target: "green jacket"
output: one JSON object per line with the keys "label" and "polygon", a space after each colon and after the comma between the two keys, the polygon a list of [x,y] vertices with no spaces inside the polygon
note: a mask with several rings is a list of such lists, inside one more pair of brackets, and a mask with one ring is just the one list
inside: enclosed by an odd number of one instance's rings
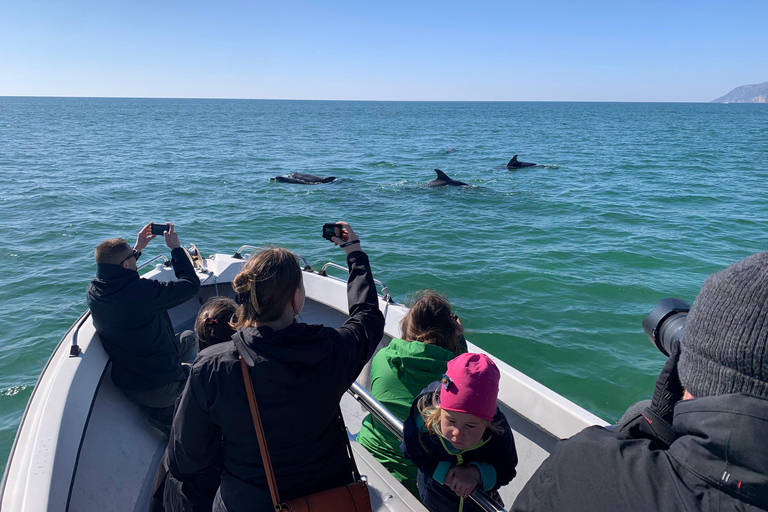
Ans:
{"label": "green jacket", "polygon": [[[456,357],[451,351],[434,345],[428,345],[418,341],[408,342],[398,338],[393,338],[389,345],[377,353],[372,361],[371,372],[371,393],[378,400],[400,420],[405,421],[408,416],[413,400],[431,383],[441,379],[447,368],[447,362]],[[405,458],[400,449],[401,441],[382,424],[369,415],[364,418],[357,441],[362,445],[418,498],[418,493],[416,485],[417,467]]]}

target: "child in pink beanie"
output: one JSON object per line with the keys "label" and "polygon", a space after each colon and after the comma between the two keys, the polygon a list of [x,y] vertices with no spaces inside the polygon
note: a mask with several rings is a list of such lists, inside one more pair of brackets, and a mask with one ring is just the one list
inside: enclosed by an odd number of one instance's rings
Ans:
{"label": "child in pink beanie", "polygon": [[481,511],[473,502],[463,500],[478,487],[490,493],[502,505],[497,490],[511,481],[516,474],[517,456],[513,436],[506,419],[497,406],[497,399],[500,373],[493,361],[485,354],[467,353],[450,360],[442,380],[430,384],[415,400],[404,426],[404,440],[401,448],[406,457],[419,467],[417,483],[421,500],[430,511],[437,512],[459,511],[464,512]]}

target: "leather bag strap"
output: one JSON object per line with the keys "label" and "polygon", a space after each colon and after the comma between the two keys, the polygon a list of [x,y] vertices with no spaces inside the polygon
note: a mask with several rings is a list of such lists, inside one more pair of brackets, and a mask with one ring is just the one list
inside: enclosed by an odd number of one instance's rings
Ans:
{"label": "leather bag strap", "polygon": [[[262,423],[248,366],[242,356],[238,356],[240,361],[247,395],[252,418],[259,445],[268,484],[274,507],[277,512],[281,512],[282,508],[273,468],[267,445]],[[340,407],[339,406],[338,413],[339,424],[346,444],[348,455],[352,463],[354,477],[356,481],[361,481],[361,477],[356,462]]]}
{"label": "leather bag strap", "polygon": [[256,400],[252,381],[247,363],[239,356],[252,418],[257,436],[268,485],[275,510],[279,512],[281,509],[279,494],[271,461],[267,446],[264,432],[259,411]]}

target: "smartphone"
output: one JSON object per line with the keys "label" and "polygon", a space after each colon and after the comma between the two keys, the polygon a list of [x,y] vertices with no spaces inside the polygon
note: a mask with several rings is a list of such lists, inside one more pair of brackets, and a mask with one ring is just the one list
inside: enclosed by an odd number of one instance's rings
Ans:
{"label": "smartphone", "polygon": [[167,223],[160,224],[156,223],[152,223],[151,226],[151,234],[154,235],[163,235],[165,231],[168,231],[169,227]]}
{"label": "smartphone", "polygon": [[322,237],[330,241],[332,237],[342,238],[343,228],[342,224],[330,223],[325,223],[323,226],[323,232]]}

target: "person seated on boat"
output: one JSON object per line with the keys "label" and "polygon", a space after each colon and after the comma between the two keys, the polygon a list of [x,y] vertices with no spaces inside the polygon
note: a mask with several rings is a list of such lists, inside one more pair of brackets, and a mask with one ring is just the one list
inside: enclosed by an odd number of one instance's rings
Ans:
{"label": "person seated on boat", "polygon": [[153,408],[149,421],[161,430],[171,423],[174,403],[184,387],[188,372],[181,363],[193,358],[195,351],[195,339],[192,330],[175,334],[168,310],[187,301],[198,293],[200,282],[182,246],[172,223],[164,233],[165,244],[171,249],[172,263],[177,280],[169,282],[141,278],[138,273],[137,262],[141,252],[156,235],[151,235],[151,224],[146,225],[139,233],[133,249],[123,238],[115,238],[104,241],[96,248],[97,277],[87,286],[87,301],[95,328],[105,349],[111,358],[113,383],[135,402]]}
{"label": "person seated on boat", "polygon": [[421,500],[431,512],[484,512],[473,502],[465,499],[478,488],[489,493],[493,499],[503,506],[497,489],[507,484],[516,476],[517,454],[513,435],[506,418],[497,405],[500,373],[494,362],[485,354],[465,353],[449,361],[442,379],[431,384],[415,399],[404,425],[404,438],[401,448],[405,456],[418,466],[418,488]]}
{"label": "person seated on boat", "polygon": [[[195,325],[195,332],[197,339],[198,352],[217,344],[230,341],[232,336],[237,331],[230,325],[237,308],[236,302],[228,297],[218,296],[210,299],[203,305],[198,313]],[[182,483],[172,477],[168,469],[168,450],[166,449],[158,468],[153,484],[150,502],[149,512],[161,512],[165,511],[164,501],[168,504],[167,511],[184,511],[182,487]],[[194,487],[195,502],[199,510],[211,511],[213,499],[221,481],[222,466],[220,462],[209,471],[195,475],[194,482],[187,485],[187,493]]]}
{"label": "person seated on boat", "polygon": [[673,341],[669,357],[658,379],[650,406],[636,415],[635,419],[613,429],[594,426],[558,443],[518,496],[511,510],[523,512],[618,510],[626,511],[733,510],[768,510],[768,444],[765,439],[768,428],[768,251],[748,257],[707,278],[687,317],[684,333],[679,343]]}
{"label": "person seated on boat", "polygon": [[210,346],[227,341],[231,340],[232,335],[236,332],[231,323],[234,317],[238,306],[236,302],[228,297],[219,296],[209,299],[199,311],[195,324],[195,332],[197,339],[197,347],[199,352]]}
{"label": "person seated on boat", "polygon": [[333,237],[331,241],[344,247],[350,272],[347,287],[349,317],[341,327],[333,328],[296,322],[305,302],[302,271],[294,254],[285,249],[272,248],[253,254],[232,282],[239,306],[234,324],[237,329],[232,342],[212,346],[200,353],[194,364],[173,423],[169,443],[170,474],[182,483],[184,493],[190,480],[223,460],[222,480],[212,510],[234,512],[273,509],[272,503],[244,384],[239,357],[248,365],[281,500],[288,500],[351,483],[353,479],[351,462],[346,452],[345,435],[338,422],[339,401],[374,352],[383,335],[384,322],[367,254],[362,251],[358,236],[346,222],[341,237]]}
{"label": "person seated on boat", "polygon": [[[449,301],[436,292],[427,289],[415,300],[400,323],[402,338],[393,338],[389,345],[374,356],[371,366],[371,394],[401,421],[405,421],[415,398],[422,390],[445,373],[448,361],[467,351],[461,323],[453,313]],[[418,498],[417,480],[417,467],[405,457],[400,449],[401,441],[380,422],[368,414],[363,420],[357,439],[389,472]]]}

